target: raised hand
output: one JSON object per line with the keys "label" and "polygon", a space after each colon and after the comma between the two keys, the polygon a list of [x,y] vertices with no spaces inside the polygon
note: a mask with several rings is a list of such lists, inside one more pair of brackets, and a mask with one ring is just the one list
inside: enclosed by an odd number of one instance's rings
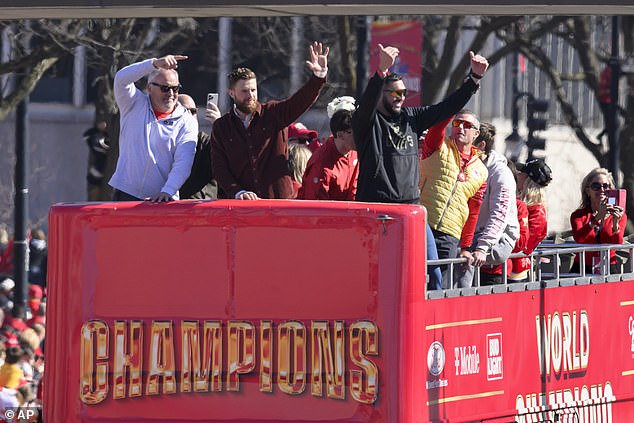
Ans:
{"label": "raised hand", "polygon": [[382,44],[378,44],[379,50],[379,58],[378,71],[385,73],[394,65],[396,58],[399,54],[399,49],[395,47],[390,46],[384,47]]}
{"label": "raised hand", "polygon": [[204,118],[212,123],[216,120],[221,117],[221,113],[219,108],[218,107],[218,106],[211,102],[208,102],[205,110],[205,114]]}
{"label": "raised hand", "polygon": [[475,74],[479,76],[483,76],[488,68],[489,64],[486,58],[480,55],[476,55],[472,50],[470,53],[471,71]]}
{"label": "raised hand", "polygon": [[178,68],[178,61],[188,59],[188,56],[180,55],[167,55],[161,58],[155,59],[154,58],[153,63],[154,67],[158,68],[167,69],[174,69]]}
{"label": "raised hand", "polygon": [[327,59],[329,52],[329,47],[323,47],[322,43],[314,42],[309,49],[310,56],[310,60],[307,60],[306,63],[307,67],[314,73],[327,72],[328,69],[327,64]]}

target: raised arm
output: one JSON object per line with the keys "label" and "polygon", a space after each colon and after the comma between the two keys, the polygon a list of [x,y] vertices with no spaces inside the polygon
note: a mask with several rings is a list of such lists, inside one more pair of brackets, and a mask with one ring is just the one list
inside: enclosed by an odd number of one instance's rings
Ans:
{"label": "raised arm", "polygon": [[329,47],[324,47],[321,43],[317,42],[313,42],[313,44],[309,46],[309,50],[310,60],[306,60],[306,65],[317,77],[325,78],[327,74],[328,68],[328,61]]}
{"label": "raised arm", "polygon": [[329,52],[329,48],[322,45],[322,43],[314,42],[309,48],[310,60],[306,60],[306,66],[313,72],[313,76],[296,92],[286,99],[278,102],[273,101],[268,103],[272,111],[277,115],[279,120],[278,125],[280,129],[289,125],[298,119],[317,100],[324,85],[328,71],[327,60]]}
{"label": "raised arm", "polygon": [[379,63],[375,73],[369,81],[367,86],[358,102],[358,106],[353,115],[353,119],[352,124],[356,147],[360,154],[362,154],[368,137],[368,132],[372,130],[372,122],[376,114],[379,100],[382,94],[382,89],[386,75],[389,69],[394,63],[399,53],[398,49],[394,47],[385,47],[379,43]]}
{"label": "raised arm", "polygon": [[431,106],[414,108],[413,111],[417,126],[416,131],[420,133],[441,121],[449,118],[464,108],[464,107],[478,89],[480,81],[486,72],[489,65],[487,59],[470,51],[470,72],[468,76],[464,81],[460,88],[440,102]]}
{"label": "raised arm", "polygon": [[133,103],[135,96],[143,93],[135,87],[135,82],[144,77],[150,74],[153,70],[161,68],[166,69],[174,69],[178,67],[178,61],[187,59],[187,56],[177,55],[168,55],[161,58],[152,58],[139,62],[131,64],[119,70],[116,74],[114,80],[114,97],[123,114],[128,106]]}

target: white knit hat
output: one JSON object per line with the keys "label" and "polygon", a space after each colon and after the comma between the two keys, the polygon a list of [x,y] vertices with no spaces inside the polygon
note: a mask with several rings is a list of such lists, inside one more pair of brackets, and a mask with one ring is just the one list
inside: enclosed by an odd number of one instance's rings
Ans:
{"label": "white knit hat", "polygon": [[353,97],[349,96],[341,96],[343,97],[338,97],[332,100],[327,106],[327,113],[329,120],[337,111],[342,110],[354,111],[357,107],[355,105],[356,101]]}

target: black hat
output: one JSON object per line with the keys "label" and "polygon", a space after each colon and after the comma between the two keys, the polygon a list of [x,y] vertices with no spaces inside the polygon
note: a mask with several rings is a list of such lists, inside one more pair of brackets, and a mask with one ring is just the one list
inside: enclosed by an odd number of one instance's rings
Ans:
{"label": "black hat", "polygon": [[545,163],[543,159],[533,159],[523,164],[518,162],[516,166],[518,171],[525,173],[536,183],[541,186],[544,187],[548,185],[552,179],[552,173],[550,167]]}

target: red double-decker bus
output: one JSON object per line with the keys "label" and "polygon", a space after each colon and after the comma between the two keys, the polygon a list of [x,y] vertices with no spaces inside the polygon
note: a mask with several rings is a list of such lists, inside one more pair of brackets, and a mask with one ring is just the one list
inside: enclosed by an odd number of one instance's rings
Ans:
{"label": "red double-decker bus", "polygon": [[457,290],[431,295],[425,291],[425,212],[420,206],[336,202],[219,200],[215,201],[182,201],[165,204],[121,203],[55,205],[50,211],[49,304],[44,421],[56,423],[129,422],[403,422],[634,422],[634,275],[628,273],[602,277],[557,279],[493,290]]}

